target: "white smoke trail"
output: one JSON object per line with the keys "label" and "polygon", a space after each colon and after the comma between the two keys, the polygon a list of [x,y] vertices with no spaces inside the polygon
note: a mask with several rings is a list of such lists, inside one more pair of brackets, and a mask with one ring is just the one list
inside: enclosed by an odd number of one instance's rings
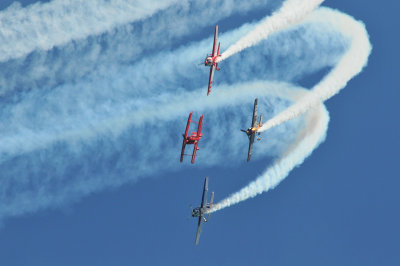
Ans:
{"label": "white smoke trail", "polygon": [[[243,14],[255,8],[268,7],[271,0],[222,0],[217,2],[213,0],[206,0],[198,1],[184,0],[171,5],[164,9],[160,9],[156,14],[118,26],[100,34],[90,34],[84,38],[70,39],[74,36],[82,36],[82,28],[88,28],[93,23],[95,10],[102,10],[102,1],[98,1],[92,11],[79,18],[82,26],[76,27],[71,26],[68,32],[62,35],[67,43],[59,45],[59,37],[52,28],[66,20],[63,16],[55,17],[44,12],[40,15],[42,19],[28,25],[23,29],[26,33],[17,36],[19,20],[12,17],[14,13],[6,11],[0,12],[3,21],[9,21],[10,29],[4,28],[4,30],[16,29],[9,33],[16,38],[12,47],[7,40],[0,42],[0,51],[9,51],[11,60],[5,63],[0,63],[0,96],[17,88],[23,90],[57,86],[61,83],[78,80],[106,64],[113,64],[120,63],[129,64],[143,57],[144,53],[157,53],[161,50],[174,49],[180,41],[203,28],[208,28],[219,20],[223,20],[230,16]],[[49,48],[54,45],[56,49],[45,50],[34,44],[35,40],[31,35],[40,29],[36,28],[37,24],[42,25],[41,35],[46,37],[46,44]],[[28,17],[22,21],[32,20],[36,12],[30,12],[31,6],[23,9],[18,9],[21,17],[24,13]],[[33,50],[28,56],[18,58],[20,47],[30,45]],[[208,51],[210,44],[208,43],[207,47],[198,59],[202,58]],[[43,5],[36,4],[38,10],[44,9]],[[57,6],[52,2],[53,9],[57,11]],[[103,22],[111,26],[113,21]],[[3,52],[0,57],[7,55]],[[102,26],[95,24],[96,28]],[[66,0],[63,4],[67,6]]]}
{"label": "white smoke trail", "polygon": [[351,17],[342,13],[328,9],[322,9],[319,15],[338,26],[345,36],[353,38],[349,49],[330,73],[308,93],[297,100],[295,104],[271,119],[267,121],[259,131],[261,132],[278,125],[302,114],[308,111],[308,115],[305,130],[289,150],[284,153],[282,157],[275,162],[263,175],[245,187],[215,205],[210,212],[214,212],[260,194],[273,188],[283,180],[295,166],[300,165],[324,139],[328,123],[328,115],[321,103],[340,91],[347,83],[350,79],[359,73],[366,64],[371,50],[371,45],[363,23],[355,20]]}
{"label": "white smoke trail", "polygon": [[338,27],[344,35],[351,39],[350,47],[330,73],[319,83],[312,89],[313,93],[308,95],[276,116],[267,121],[259,131],[262,132],[291,119],[303,113],[320,102],[328,99],[344,88],[350,79],[359,74],[365,65],[367,64],[368,58],[372,48],[369,39],[368,34],[363,23],[355,20],[350,16],[339,12],[326,9],[322,9],[319,15],[324,17],[328,21]]}
{"label": "white smoke trail", "polygon": [[[16,2],[8,8],[0,13],[0,61],[4,61],[23,56],[37,49],[43,50],[47,50],[59,45],[64,44],[72,40],[83,39],[88,36],[102,33],[120,25],[142,19],[152,15],[158,11],[166,8],[178,0],[167,0],[163,1],[151,0],[139,0],[135,1],[115,0],[56,0],[43,4],[39,3],[23,8]],[[20,41],[22,35],[27,40],[23,42]]]}
{"label": "white smoke trail", "polygon": [[[77,81],[46,89],[32,90],[2,98],[1,113],[1,134],[3,141],[0,145],[0,218],[30,212],[75,200],[95,191],[133,181],[139,177],[167,169],[173,171],[177,166],[175,156],[180,147],[180,124],[186,117],[189,109],[208,110],[207,123],[222,125],[217,131],[204,129],[209,139],[203,142],[201,155],[211,158],[206,162],[199,160],[194,167],[219,163],[223,161],[220,152],[208,152],[224,144],[219,142],[218,135],[231,135],[230,145],[219,148],[230,155],[222,155],[229,162],[241,159],[248,142],[239,131],[237,138],[232,132],[244,125],[248,111],[242,106],[256,97],[286,97],[291,93],[283,88],[287,85],[239,83],[241,75],[259,79],[267,79],[252,69],[238,69],[228,65],[236,60],[233,56],[219,76],[222,81],[228,80],[231,85],[218,86],[213,97],[199,100],[205,97],[204,89],[198,87],[207,77],[191,67],[194,63],[200,47],[209,47],[210,40],[206,40],[176,49],[172,52],[167,49],[144,55],[142,60],[133,64],[109,65],[109,58],[99,63],[105,71],[98,71]],[[255,152],[264,155],[278,156],[287,146],[286,140],[278,140],[278,129],[295,138],[299,120],[294,120],[264,134],[272,134],[271,142],[259,144]],[[308,49],[303,55],[301,68],[294,76],[330,66],[338,61],[336,56],[315,56]],[[331,37],[332,31],[325,31],[322,39],[317,38],[318,32],[311,28],[310,43],[322,41],[323,46]],[[261,58],[254,57],[237,61],[249,65],[261,65],[259,72],[268,72]],[[150,129],[154,132],[168,132],[163,139],[157,138],[148,139],[148,132],[144,128]],[[270,105],[270,113],[285,108],[277,101],[263,100]],[[279,54],[278,41],[265,45]],[[292,40],[293,36],[289,35],[289,49],[300,48]],[[287,74],[290,67],[285,65],[275,71]],[[174,60],[182,63],[178,69],[170,66]],[[272,142],[285,144],[274,150]],[[34,63],[33,68],[41,68],[41,61]],[[58,52],[69,56],[69,48]],[[297,60],[295,56],[288,61],[289,65]],[[158,152],[162,145],[164,153]],[[223,122],[231,116],[229,123]],[[254,47],[257,53],[261,48]],[[80,70],[78,63],[75,72]],[[234,103],[237,108],[231,108]]]}
{"label": "white smoke trail", "polygon": [[[18,150],[11,150],[14,154],[4,153],[4,148],[0,149],[1,162],[0,185],[0,218],[17,215],[71,202],[93,192],[134,181],[140,177],[156,173],[161,170],[173,171],[186,165],[179,164],[179,153],[182,129],[189,110],[194,110],[196,114],[205,112],[206,124],[220,124],[224,117],[232,114],[235,119],[230,119],[228,125],[218,129],[206,126],[202,129],[207,140],[202,143],[198,158],[209,158],[209,160],[197,160],[195,167],[209,165],[221,164],[222,158],[229,162],[241,160],[245,163],[243,152],[247,146],[247,141],[238,129],[246,122],[248,112],[243,112],[243,106],[247,104],[246,110],[250,111],[253,97],[258,96],[261,102],[273,104],[274,108],[283,108],[288,105],[278,99],[296,88],[285,83],[268,82],[264,81],[223,86],[207,101],[197,101],[206,95],[201,91],[187,92],[176,95],[163,94],[158,98],[153,97],[140,105],[129,102],[119,110],[114,110],[121,116],[99,122],[95,117],[88,117],[84,114],[80,121],[72,122],[87,128],[78,128],[73,132],[54,132],[50,129],[44,132],[45,136],[25,133],[15,137],[22,143],[28,145],[31,139],[39,142],[50,141],[46,138],[58,138],[57,142],[52,145],[45,144],[45,149],[37,148],[17,154]],[[270,131],[270,141],[261,144],[255,154],[276,156],[287,145],[286,140],[295,138],[299,123],[295,121],[289,126],[285,125],[285,139],[279,139],[279,131]],[[149,131],[142,129],[147,128],[153,132],[169,132],[161,138],[149,138]],[[221,135],[230,135],[230,145],[226,146],[217,138]],[[125,111],[130,104],[140,107],[130,112]],[[15,147],[19,145],[10,137],[5,140]],[[114,153],[117,157],[116,163],[110,164]],[[69,120],[57,114],[56,119]],[[47,118],[51,124],[54,120],[51,116]]]}
{"label": "white smoke trail", "polygon": [[[208,49],[211,40],[207,39],[169,52],[160,52],[152,56],[148,56],[132,65],[108,66],[106,73],[94,71],[90,76],[75,83],[62,85],[45,91],[41,90],[30,90],[17,104],[0,106],[0,113],[8,115],[0,115],[0,128],[7,129],[0,132],[1,141],[0,151],[10,157],[44,148],[58,142],[93,138],[106,132],[110,132],[114,135],[133,125],[137,126],[159,114],[153,112],[153,109],[144,108],[140,113],[134,107],[159,93],[160,84],[167,92],[153,99],[161,108],[168,109],[171,116],[178,113],[178,108],[174,109],[170,108],[171,103],[164,103],[162,97],[172,97],[173,102],[182,102],[179,109],[187,110],[196,103],[198,98],[205,94],[203,89],[196,86],[194,90],[199,93],[190,96],[182,92],[182,86],[187,86],[185,80],[189,80],[196,84],[202,84],[206,76],[199,72],[195,63],[198,58],[198,49]],[[336,46],[340,46],[340,42],[332,42],[327,38],[314,32],[324,31],[329,36],[336,34],[336,28],[320,24],[320,20],[312,19],[311,23],[295,28],[297,32],[310,37],[305,40],[293,41],[289,45],[295,49],[301,49],[303,53],[298,53],[303,59],[301,64],[296,64],[293,71],[292,66],[298,61],[297,57],[285,56],[289,63],[285,70],[267,71],[273,75],[277,72],[284,72],[289,81],[293,76],[304,75],[304,70],[313,71],[336,63],[339,56],[332,52],[318,57],[313,57],[313,50],[308,50],[304,47],[322,44],[328,48],[322,51],[331,51]],[[244,79],[236,73],[246,76],[257,75],[266,72],[267,65],[257,71],[250,69],[236,69],[226,65],[223,73],[218,73],[222,79],[224,74],[235,83]],[[259,65],[266,64],[262,56],[265,52],[258,49],[255,57],[247,56],[242,59],[232,57],[230,62],[232,67],[239,65],[234,61],[239,59],[241,63]],[[271,43],[265,43],[269,48],[275,51],[273,56],[281,57],[281,40],[286,38],[291,39],[295,38],[290,32],[286,32],[282,37],[270,39]],[[224,43],[231,43],[239,38],[254,25],[246,25],[224,35]],[[170,68],[173,60],[185,62],[184,67],[180,68]],[[161,70],[155,78],[153,73],[154,66]],[[34,113],[39,117],[48,117],[44,120],[30,117]],[[121,123],[121,117],[126,117],[128,113],[130,118]],[[214,105],[223,105],[223,101],[218,100]],[[114,106],[109,106],[109,98],[113,100]],[[94,102],[87,99],[99,99]],[[212,101],[215,97],[211,97],[208,102]],[[74,112],[70,112],[72,104]],[[80,65],[75,65],[78,70]],[[41,108],[37,108],[39,102]],[[52,114],[47,110],[53,110]],[[174,93],[173,97],[168,95]],[[194,97],[195,101],[190,101]]]}
{"label": "white smoke trail", "polygon": [[267,18],[259,25],[253,30],[243,37],[238,41],[232,45],[224,52],[220,55],[222,56],[217,59],[218,62],[222,61],[239,52],[247,48],[256,44],[265,39],[272,34],[300,22],[305,19],[305,17],[320,5],[324,0],[286,0],[280,9]]}
{"label": "white smoke trail", "polygon": [[222,200],[213,206],[210,212],[214,212],[238,203],[247,199],[254,197],[275,187],[290,173],[293,168],[301,164],[325,138],[329,120],[329,116],[327,111],[321,102],[314,108],[309,110],[306,117],[306,122],[303,130],[299,133],[298,138],[292,146],[270,167],[264,172],[264,174],[237,192]]}

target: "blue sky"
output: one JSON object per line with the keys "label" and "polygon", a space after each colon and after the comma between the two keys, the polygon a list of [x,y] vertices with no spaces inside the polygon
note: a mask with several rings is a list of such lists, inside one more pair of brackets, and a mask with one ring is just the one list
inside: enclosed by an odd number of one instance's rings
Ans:
{"label": "blue sky", "polygon": [[[398,110],[396,102],[399,95],[397,81],[399,40],[396,34],[400,25],[395,13],[399,6],[393,3],[377,6],[360,1],[327,1],[323,4],[346,13],[365,23],[373,48],[367,66],[361,74],[352,79],[344,90],[325,103],[330,119],[326,140],[275,189],[216,213],[204,226],[199,246],[194,246],[195,222],[190,216],[190,206],[199,204],[204,175],[210,176],[210,188],[219,200],[238,190],[262,173],[293,136],[280,133],[294,131],[302,121],[297,120],[271,133],[266,133],[251,163],[246,164],[245,136],[220,126],[221,119],[232,120],[239,113],[251,110],[252,95],[248,97],[247,105],[235,105],[205,111],[205,132],[218,138],[205,138],[195,166],[178,164],[180,137],[185,122],[180,123],[180,115],[168,125],[169,133],[151,117],[152,131],[148,133],[139,125],[128,126],[116,133],[110,129],[73,141],[58,139],[47,145],[22,137],[21,152],[8,149],[1,154],[0,177],[7,188],[2,191],[2,226],[0,230],[0,265],[201,265],[205,263],[212,265],[393,265],[399,264],[398,245],[400,216],[398,210],[399,198],[397,188],[400,184],[397,170],[399,142]],[[181,67],[161,62],[181,53],[187,45],[208,48],[212,27],[205,23],[185,35],[150,44],[149,51],[125,50],[130,41],[138,36],[126,36],[126,43],[116,44],[108,40],[116,36],[120,41],[124,33],[123,29],[63,45],[46,52],[34,51],[22,59],[13,59],[1,63],[1,81],[10,81],[1,86],[2,119],[20,106],[28,106],[32,116],[21,117],[20,124],[36,123],[51,137],[76,128],[56,119],[85,105],[87,112],[71,117],[72,124],[91,122],[95,132],[103,130],[99,125],[108,114],[106,97],[123,117],[125,104],[113,105],[119,94],[126,96],[127,101],[143,93],[158,103],[165,104],[156,96],[178,93],[184,88],[191,92],[206,86],[196,85],[207,78],[206,69],[189,65]],[[239,73],[235,63],[240,62],[240,55],[220,64],[223,71],[216,73],[216,85],[234,84],[247,78],[249,73],[261,79],[274,79],[311,87],[325,75],[342,49],[341,43],[325,44],[316,51],[331,53],[318,64],[307,66],[313,55],[295,33],[282,33],[266,43],[246,52],[249,68]],[[240,27],[242,23],[257,21],[281,3],[276,1],[268,6],[213,19],[219,24],[221,34]],[[285,107],[287,103],[264,100],[263,111],[267,116]],[[51,96],[63,100],[64,109],[45,102],[31,103],[29,99],[40,99]],[[136,72],[142,90],[124,91],[125,86],[133,85],[128,76]],[[282,43],[302,48],[292,53],[273,48]],[[92,57],[96,41],[103,45],[102,54]],[[247,126],[247,115],[241,115],[235,123]],[[57,70],[55,75],[39,73],[38,68]],[[177,72],[176,80],[168,75],[170,67]],[[5,9],[12,1],[2,1],[0,8]],[[216,158],[210,150],[211,145],[217,145]],[[146,102],[135,101],[139,108],[145,108]],[[143,151],[142,142],[149,146],[149,152]],[[157,68],[157,73],[139,71]],[[106,91],[107,85],[120,91]],[[179,143],[163,143],[162,138]],[[122,50],[106,49],[105,44]],[[202,49],[198,57],[200,62],[204,57]],[[172,160],[176,145],[177,160]],[[305,54],[304,64],[297,62]],[[24,1],[24,6],[36,1]],[[96,109],[100,101],[103,109]],[[132,138],[144,140],[135,143]],[[148,76],[147,81],[138,77]]]}

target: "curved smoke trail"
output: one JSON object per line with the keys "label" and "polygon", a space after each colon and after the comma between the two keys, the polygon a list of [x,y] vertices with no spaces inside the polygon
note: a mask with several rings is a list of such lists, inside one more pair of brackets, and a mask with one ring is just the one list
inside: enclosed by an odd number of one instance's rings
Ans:
{"label": "curved smoke trail", "polygon": [[283,123],[308,111],[306,126],[305,130],[299,135],[299,139],[270,167],[262,175],[242,189],[216,204],[209,212],[214,212],[230,206],[267,191],[273,188],[286,177],[293,168],[301,164],[324,139],[328,123],[328,116],[326,110],[321,103],[339,92],[347,83],[352,78],[359,73],[367,63],[371,49],[371,45],[364,24],[345,14],[327,9],[321,9],[320,14],[324,19],[337,26],[343,34],[351,39],[351,43],[349,48],[335,67],[329,72],[327,76],[308,93],[304,95],[288,108],[266,122],[258,132],[261,132]]}
{"label": "curved smoke trail", "polygon": [[286,28],[300,22],[305,19],[307,15],[317,8],[324,0],[288,0],[283,3],[281,8],[269,17],[265,18],[263,22],[259,24],[256,28],[247,34],[234,44],[232,45],[224,52],[220,55],[222,56],[217,59],[218,62],[225,60],[231,56],[247,48],[256,44],[270,36],[270,35]]}
{"label": "curved smoke trail", "polygon": [[[184,3],[182,9],[161,12],[151,18],[121,27],[113,32],[107,30],[120,22],[106,16],[103,27],[90,29],[96,14],[89,13],[81,28],[77,27],[60,44],[47,12],[43,13],[44,26],[39,33],[49,37],[44,46],[29,34],[16,39],[14,48],[2,43],[0,47],[11,49],[6,58],[21,58],[17,63],[15,59],[0,64],[5,71],[17,64],[15,82],[9,82],[7,75],[0,79],[0,139],[0,218],[17,215],[67,203],[108,187],[114,187],[163,170],[176,171],[179,165],[176,151],[180,149],[182,121],[186,119],[188,110],[205,113],[208,124],[221,124],[218,129],[203,127],[205,138],[200,156],[211,159],[197,161],[195,167],[239,161],[248,144],[242,133],[233,134],[246,123],[254,97],[258,97],[265,116],[271,117],[288,107],[289,102],[280,100],[295,96],[298,91],[305,99],[309,94],[286,83],[268,82],[264,80],[281,80],[293,83],[294,79],[324,68],[337,65],[344,46],[335,21],[326,23],[325,15],[300,25],[295,30],[269,36],[264,47],[256,46],[243,51],[244,58],[231,56],[217,78],[228,83],[217,87],[212,97],[205,98],[205,88],[201,87],[208,72],[195,66],[201,59],[199,50],[209,51],[210,39],[199,41],[172,49],[174,37],[187,35],[197,27],[203,27],[215,21],[204,22],[203,4],[196,5],[189,15]],[[286,150],[279,163],[281,172],[274,174],[278,183],[292,166],[300,163],[323,139],[322,127],[327,121],[320,99],[317,104],[317,114],[313,112],[267,131],[269,142],[258,143],[255,155],[276,157]],[[220,36],[224,44],[234,43],[253,28],[255,24],[247,24]],[[229,204],[264,191],[267,186],[265,181],[256,182],[258,190],[247,190]],[[268,0],[244,1],[238,1],[234,7],[247,5],[247,11]],[[157,132],[168,132],[163,139],[154,138],[146,142],[149,133],[144,128]],[[193,23],[188,26],[176,24],[176,17],[170,14],[180,14]],[[126,3],[130,1],[96,1],[98,10],[107,7],[107,3]],[[227,147],[218,141],[221,134],[230,136],[230,143]],[[235,12],[233,8],[224,8],[222,14],[226,17]],[[275,69],[268,67],[282,61],[283,56],[286,63]],[[180,27],[177,32],[163,27],[172,24]],[[316,45],[325,47],[318,56],[314,54]],[[247,69],[237,68],[241,64],[259,66]],[[320,10],[310,16],[326,11],[335,19],[334,11]],[[16,10],[19,15],[34,7]],[[302,143],[308,143],[309,153],[304,151]],[[299,132],[303,119],[306,124],[304,131]],[[180,62],[180,67],[171,67],[171,62]],[[23,45],[32,40],[32,45],[27,48]],[[165,151],[161,154],[157,153],[161,145]],[[153,30],[151,35],[146,34],[149,28]],[[101,31],[100,36],[88,37],[97,33]],[[23,58],[30,51],[34,51],[27,58]],[[273,165],[267,173],[276,170]],[[143,37],[142,41],[134,39],[138,36]],[[48,4],[61,4],[60,0]],[[224,7],[233,1],[226,0]],[[297,24],[300,16],[294,16]],[[316,136],[308,141],[307,136]],[[48,51],[53,45],[58,47]],[[26,69],[30,74],[25,77]]]}
{"label": "curved smoke trail", "polygon": [[351,39],[351,44],[348,50],[330,73],[319,83],[312,89],[312,94],[306,96],[290,107],[277,115],[266,122],[260,130],[260,132],[264,131],[291,119],[303,113],[321,101],[324,101],[332,97],[345,87],[349,80],[361,72],[366,65],[372,48],[369,39],[368,34],[363,23],[359,21],[356,21],[348,15],[338,12],[332,17],[333,12],[323,8],[321,15],[331,23],[337,25],[343,35]]}
{"label": "curved smoke trail", "polygon": [[285,152],[282,157],[275,161],[264,173],[264,174],[237,192],[222,200],[213,206],[210,212],[214,212],[238,203],[247,199],[254,197],[275,187],[290,173],[293,168],[301,164],[325,138],[329,120],[329,116],[327,111],[322,103],[318,103],[313,109],[309,110],[306,116],[304,127],[299,133],[298,137],[292,145]]}

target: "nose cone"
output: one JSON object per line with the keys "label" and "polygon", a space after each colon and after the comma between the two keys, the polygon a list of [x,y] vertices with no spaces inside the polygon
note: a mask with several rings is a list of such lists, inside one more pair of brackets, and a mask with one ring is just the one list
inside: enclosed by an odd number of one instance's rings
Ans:
{"label": "nose cone", "polygon": [[193,209],[192,212],[192,217],[198,217],[199,215],[199,211],[196,207],[196,209]]}

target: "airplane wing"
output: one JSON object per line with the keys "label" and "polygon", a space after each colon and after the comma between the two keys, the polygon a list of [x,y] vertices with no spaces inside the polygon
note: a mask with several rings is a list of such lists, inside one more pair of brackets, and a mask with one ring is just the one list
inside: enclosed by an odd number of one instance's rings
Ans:
{"label": "airplane wing", "polygon": [[183,138],[184,137],[186,140],[188,133],[191,121],[192,113],[194,112],[190,112],[188,119],[187,124]]}
{"label": "airplane wing", "polygon": [[194,145],[194,149],[193,150],[191,163],[194,164],[196,155],[198,148],[198,143],[197,141]]}
{"label": "airplane wing", "polygon": [[211,65],[210,70],[209,80],[208,89],[207,95],[209,95],[210,94],[213,81],[214,72],[215,70],[215,66],[213,65]]}
{"label": "airplane wing", "polygon": [[[202,200],[200,208],[202,211],[203,207],[207,206],[207,201],[208,183],[208,177],[206,177],[204,183],[202,198]],[[196,236],[195,244],[197,245],[199,241],[199,239],[201,232],[201,228],[203,220],[203,213],[201,213],[198,220],[198,225],[197,229]]]}
{"label": "airplane wing", "polygon": [[204,208],[202,207],[206,206],[208,187],[208,177],[206,177],[204,183],[203,191],[202,200],[200,208]]}
{"label": "airplane wing", "polygon": [[185,140],[184,138],[181,151],[180,162],[183,162],[184,155],[186,143],[185,144]]}
{"label": "airplane wing", "polygon": [[255,133],[254,133],[250,136],[249,140],[249,144],[248,155],[247,161],[249,162],[251,157],[252,149],[253,144],[255,136]]}
{"label": "airplane wing", "polygon": [[181,152],[180,162],[183,162],[184,153],[185,149],[186,142],[185,141],[187,137],[190,126],[192,114],[193,113],[192,111],[189,115],[186,127],[185,132],[183,135],[183,142]]}
{"label": "airplane wing", "polygon": [[203,220],[201,215],[198,220],[198,224],[197,229],[195,242],[196,246],[198,244],[201,232],[202,220]]}
{"label": "airplane wing", "polygon": [[217,24],[215,28],[214,39],[212,54],[212,57],[215,57],[216,55],[216,49],[218,37],[218,26]]}
{"label": "airplane wing", "polygon": [[203,116],[202,114],[199,120],[197,132],[197,135],[200,136],[202,128],[202,123],[204,114]]}
{"label": "airplane wing", "polygon": [[253,116],[252,123],[251,127],[255,127],[255,125],[257,121],[257,107],[258,99],[256,98],[254,102]]}

